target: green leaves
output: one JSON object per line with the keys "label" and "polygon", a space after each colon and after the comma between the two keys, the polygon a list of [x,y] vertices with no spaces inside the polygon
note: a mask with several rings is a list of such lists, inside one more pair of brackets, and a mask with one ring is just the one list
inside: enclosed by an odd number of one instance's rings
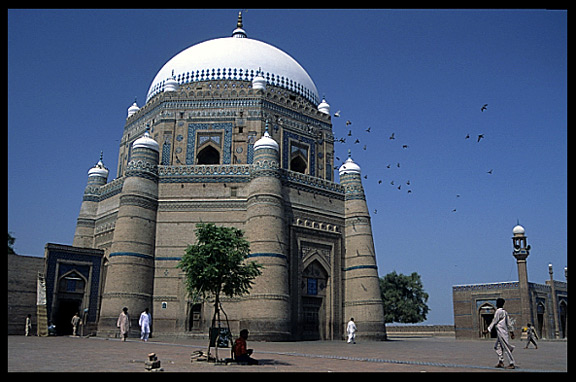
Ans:
{"label": "green leaves", "polygon": [[401,274],[397,274],[395,271],[380,278],[380,286],[384,309],[384,316],[385,322],[414,323],[425,321],[429,309],[426,303],[429,296],[424,290],[419,274],[415,272],[408,276]]}
{"label": "green leaves", "polygon": [[229,297],[241,296],[249,293],[254,279],[261,274],[262,265],[252,261],[246,262],[250,251],[250,244],[244,237],[243,231],[232,227],[219,227],[212,223],[201,223],[196,226],[197,243],[189,246],[186,251],[178,266],[186,273],[186,287],[191,296],[201,295],[204,299],[207,295],[219,296],[221,293]]}

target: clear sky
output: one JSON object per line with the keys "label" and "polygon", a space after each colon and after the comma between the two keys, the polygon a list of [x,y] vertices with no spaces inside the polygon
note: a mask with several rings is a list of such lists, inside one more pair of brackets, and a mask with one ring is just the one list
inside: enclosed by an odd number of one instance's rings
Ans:
{"label": "clear sky", "polygon": [[[519,219],[533,248],[527,262],[530,282],[543,283],[548,277],[548,262],[554,265],[556,279],[564,280],[563,268],[567,265],[567,11],[533,10],[279,10],[250,9],[243,16],[247,36],[274,45],[291,55],[306,69],[334,112],[340,110],[341,117],[332,119],[335,136],[347,138],[345,144],[337,143],[335,155],[344,161],[350,148],[354,160],[361,166],[370,210],[380,274],[418,272],[430,297],[428,324],[453,324],[452,285],[518,280],[512,249],[512,229]],[[189,10],[8,10],[8,230],[16,238],[15,249],[18,254],[42,256],[46,242],[71,244],[89,169],[104,151],[104,163],[110,170],[109,181],[116,177],[119,144],[128,108],[136,98],[142,107],[151,82],[164,63],[187,47],[209,39],[231,36],[239,9]]]}

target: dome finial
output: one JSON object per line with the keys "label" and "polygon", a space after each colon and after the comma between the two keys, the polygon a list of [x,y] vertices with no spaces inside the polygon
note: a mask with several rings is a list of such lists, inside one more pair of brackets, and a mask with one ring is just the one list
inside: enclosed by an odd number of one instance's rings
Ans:
{"label": "dome finial", "polygon": [[246,33],[243,29],[242,15],[242,11],[239,11],[238,15],[237,28],[233,31],[232,36],[232,37],[241,38],[245,38],[247,37]]}
{"label": "dome finial", "polygon": [[243,12],[239,11],[237,24],[237,28],[243,28],[242,17],[242,13]]}

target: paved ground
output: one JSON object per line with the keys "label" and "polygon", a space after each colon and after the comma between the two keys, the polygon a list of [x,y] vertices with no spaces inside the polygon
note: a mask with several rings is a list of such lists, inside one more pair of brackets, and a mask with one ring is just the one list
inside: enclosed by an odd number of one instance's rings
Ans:
{"label": "paved ground", "polygon": [[[517,340],[513,342],[516,347],[514,354],[518,368],[514,370],[494,369],[497,359],[493,349],[493,340],[457,340],[447,337],[425,338],[396,338],[383,342],[360,342],[348,345],[343,341],[274,342],[262,342],[248,341],[249,347],[254,348],[254,358],[259,359],[261,364],[256,366],[224,365],[190,360],[191,354],[198,350],[206,351],[206,341],[183,339],[171,339],[153,338],[144,343],[135,338],[123,343],[117,339],[66,337],[38,337],[8,336],[8,372],[146,372],[144,365],[148,353],[155,352],[165,372],[474,372],[497,371],[506,373],[525,372],[567,372],[567,341],[540,341],[538,349],[524,349],[525,343]],[[229,349],[218,349],[221,357],[229,356]]]}

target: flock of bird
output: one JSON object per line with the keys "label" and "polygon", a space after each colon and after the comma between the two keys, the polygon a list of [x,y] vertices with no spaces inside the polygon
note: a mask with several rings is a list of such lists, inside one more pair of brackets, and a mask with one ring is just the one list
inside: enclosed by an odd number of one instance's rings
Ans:
{"label": "flock of bird", "polygon": [[[367,144],[364,144],[364,137],[360,136],[359,133],[363,133],[367,134],[371,133],[371,127],[364,129],[353,129],[351,120],[346,120],[345,124],[348,131],[345,136],[335,139],[335,142],[342,144],[347,144],[358,145],[363,151],[367,150]],[[404,181],[392,180],[390,181],[390,185],[400,191],[405,190],[407,194],[412,194],[411,182],[409,179]],[[401,167],[400,161],[395,163],[389,163],[386,165],[386,169],[397,168]],[[483,133],[477,135],[477,143],[480,143],[482,139],[486,139]],[[387,139],[392,142],[396,140],[395,131]],[[401,147],[404,151],[410,148],[408,144],[402,142]],[[480,109],[482,113],[488,109],[488,104],[483,104]],[[342,115],[340,110],[334,113],[334,117],[338,118]],[[336,161],[343,163],[344,161],[340,157],[335,156]],[[382,178],[378,178],[377,182],[380,186],[383,182]],[[464,139],[469,139],[472,137],[467,133]],[[494,169],[490,169],[487,174],[491,175]],[[363,175],[364,179],[368,179],[368,174]],[[338,169],[340,165],[335,165],[333,169]],[[456,198],[460,198],[461,194],[456,194]],[[451,212],[457,212],[456,207]],[[377,210],[375,209],[373,214],[377,214]]]}

